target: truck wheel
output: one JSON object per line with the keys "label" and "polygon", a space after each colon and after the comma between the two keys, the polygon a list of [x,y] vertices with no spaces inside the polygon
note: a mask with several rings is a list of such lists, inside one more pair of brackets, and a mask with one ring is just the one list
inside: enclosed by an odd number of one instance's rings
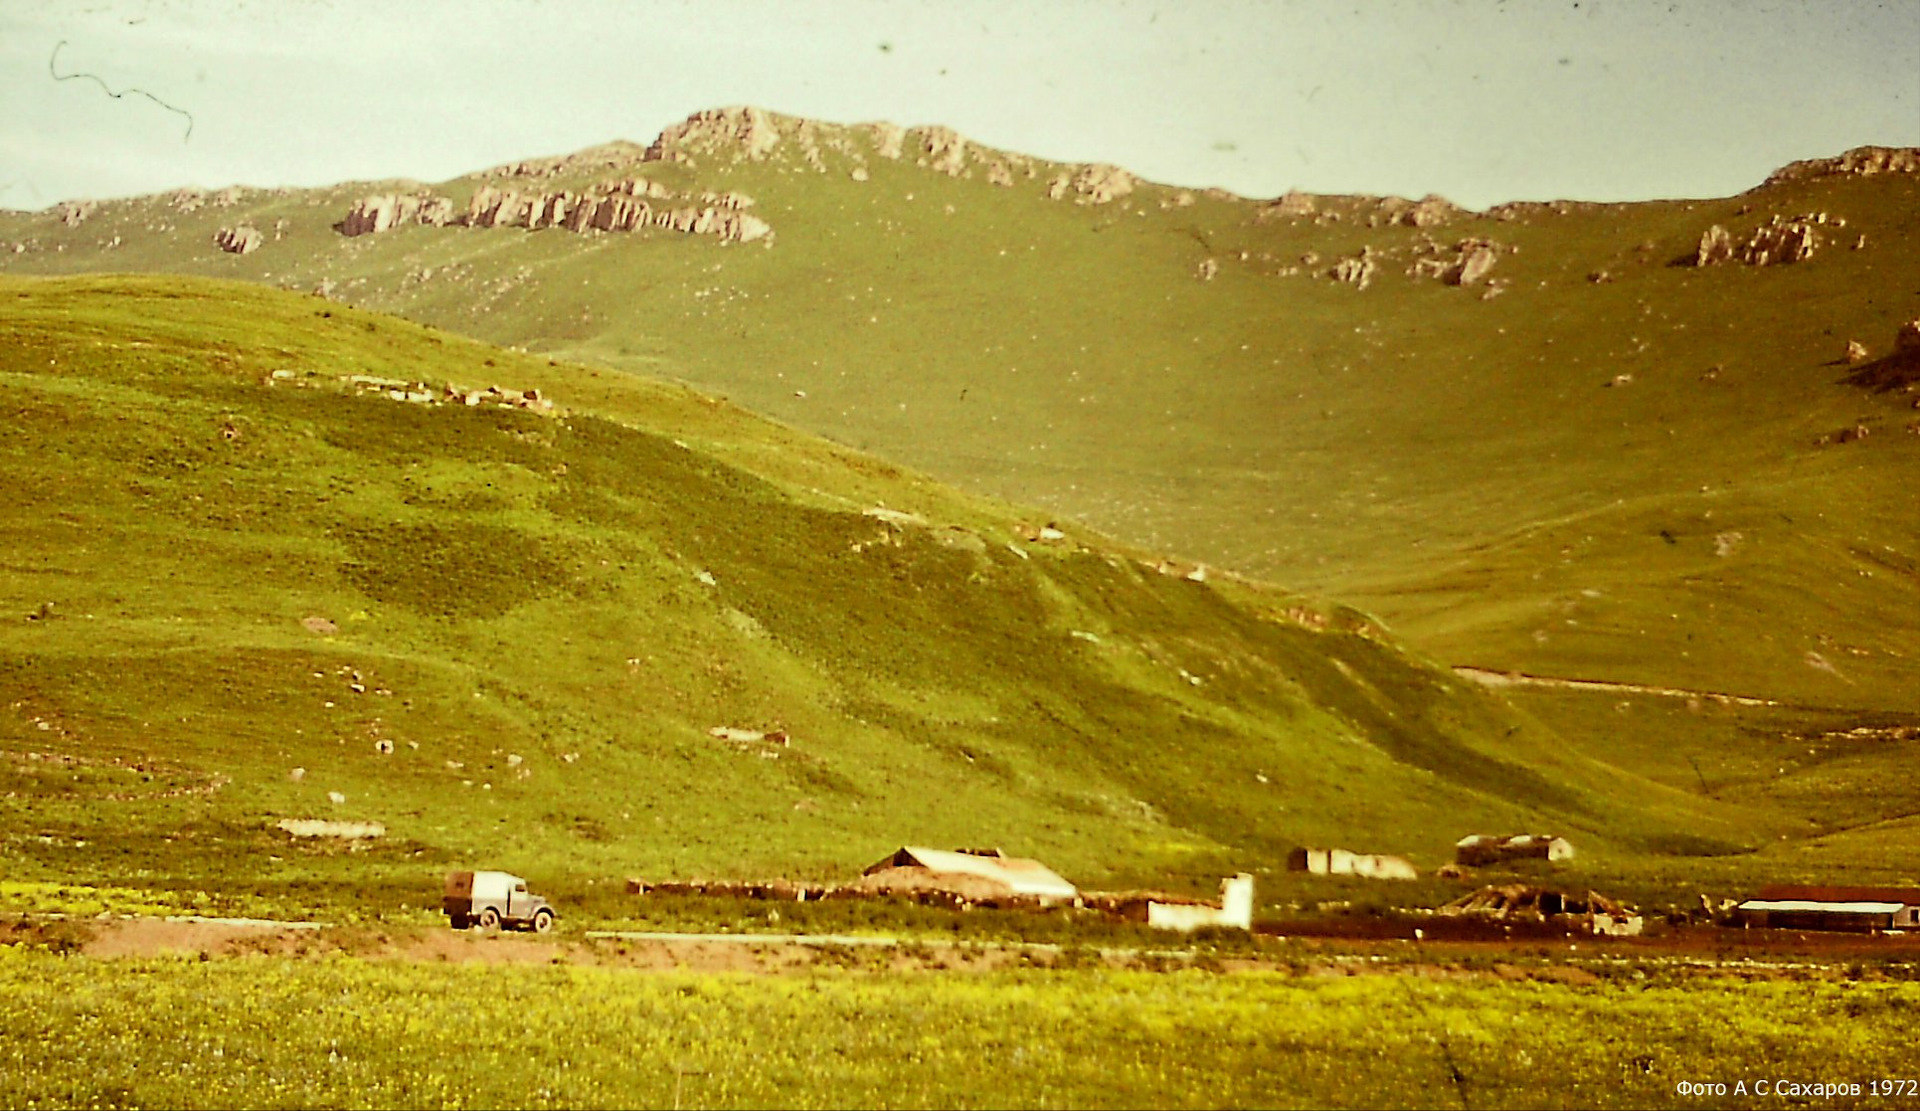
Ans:
{"label": "truck wheel", "polygon": [[500,924],[500,917],[496,908],[488,907],[483,909],[478,918],[478,925],[483,930],[496,930]]}
{"label": "truck wheel", "polygon": [[549,932],[553,926],[554,916],[548,911],[542,910],[536,913],[532,921],[532,928],[534,932],[542,934]]}

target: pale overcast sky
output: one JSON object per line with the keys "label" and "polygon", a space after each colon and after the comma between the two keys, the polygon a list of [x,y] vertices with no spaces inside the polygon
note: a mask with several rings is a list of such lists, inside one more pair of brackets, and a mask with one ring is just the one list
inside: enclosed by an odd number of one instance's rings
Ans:
{"label": "pale overcast sky", "polygon": [[937,3],[900,0],[465,0],[455,3],[354,0],[0,0],[0,207],[37,209],[74,196],[109,197],[190,185],[305,185],[394,176],[434,181],[498,163],[625,138],[643,142],[695,109],[745,103],[838,122],[944,123],[982,143],[1062,161],[1114,161],[1152,180],[1267,197],[1289,190],[1443,195],[1477,208],[1509,199],[1618,199],[1726,195],[1754,185],[1779,164],[1865,144],[1920,145],[1920,0],[1665,0],[1349,0],[1029,0]]}

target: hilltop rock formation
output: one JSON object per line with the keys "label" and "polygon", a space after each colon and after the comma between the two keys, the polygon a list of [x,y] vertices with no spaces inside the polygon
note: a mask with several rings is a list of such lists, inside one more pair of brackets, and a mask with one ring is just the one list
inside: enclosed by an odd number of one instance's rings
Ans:
{"label": "hilltop rock formation", "polygon": [[646,161],[672,160],[673,153],[736,153],[755,161],[763,160],[779,145],[781,137],[772,113],[758,107],[743,106],[705,110],[663,130],[646,150]]}
{"label": "hilltop rock formation", "polygon": [[1863,146],[1848,151],[1837,157],[1795,161],[1779,169],[1766,179],[1766,186],[1830,176],[1868,176],[1885,173],[1920,173],[1920,147],[1897,147]]}
{"label": "hilltop rock formation", "polygon": [[235,228],[221,228],[212,237],[215,244],[224,252],[245,255],[255,250],[261,245],[263,238],[259,230],[243,225]]}
{"label": "hilltop rock formation", "polygon": [[97,209],[97,202],[88,200],[62,202],[57,209],[58,217],[67,227],[77,227]]}

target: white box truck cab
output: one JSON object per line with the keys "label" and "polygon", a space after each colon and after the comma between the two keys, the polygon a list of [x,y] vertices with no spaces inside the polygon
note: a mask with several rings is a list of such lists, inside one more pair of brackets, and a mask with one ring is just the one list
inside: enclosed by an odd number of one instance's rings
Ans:
{"label": "white box truck cab", "polygon": [[457,871],[447,874],[443,906],[453,928],[464,929],[475,926],[485,929],[504,927],[531,929],[538,933],[549,932],[557,914],[545,898],[529,893],[526,880],[508,873],[495,871]]}

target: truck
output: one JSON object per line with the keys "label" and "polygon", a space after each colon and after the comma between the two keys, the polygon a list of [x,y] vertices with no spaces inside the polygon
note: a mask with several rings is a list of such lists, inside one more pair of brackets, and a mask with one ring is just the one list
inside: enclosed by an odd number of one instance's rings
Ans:
{"label": "truck", "polygon": [[510,928],[529,929],[537,933],[545,933],[552,929],[557,913],[545,898],[529,893],[526,879],[501,871],[457,871],[447,874],[442,906],[454,929],[466,929],[473,926],[483,929]]}

